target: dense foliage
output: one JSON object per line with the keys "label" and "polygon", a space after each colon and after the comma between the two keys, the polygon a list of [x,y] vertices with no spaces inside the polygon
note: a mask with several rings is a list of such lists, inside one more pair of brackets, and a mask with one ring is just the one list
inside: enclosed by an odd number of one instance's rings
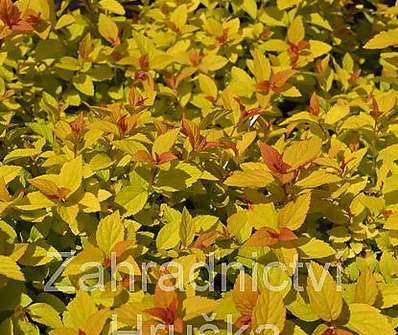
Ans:
{"label": "dense foliage", "polygon": [[[251,334],[393,335],[398,324],[398,51],[398,5],[387,1],[313,0],[161,0],[151,1],[95,0],[76,1],[28,0],[0,0],[0,160],[0,334],[100,335],[135,329],[141,316],[144,335],[155,325],[173,326],[176,333],[224,333],[244,327]],[[166,276],[165,284],[177,290],[163,290],[159,281]],[[208,271],[202,262],[215,266]],[[257,331],[262,324],[271,326]]]}

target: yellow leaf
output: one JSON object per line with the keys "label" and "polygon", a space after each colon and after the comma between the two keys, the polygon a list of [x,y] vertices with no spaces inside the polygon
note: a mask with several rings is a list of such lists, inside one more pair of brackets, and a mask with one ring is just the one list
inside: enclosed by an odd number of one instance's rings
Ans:
{"label": "yellow leaf", "polygon": [[84,94],[89,96],[93,96],[94,94],[94,86],[93,81],[91,77],[84,73],[80,73],[76,75],[75,75],[72,80],[73,84],[76,89]]}
{"label": "yellow leaf", "polygon": [[277,0],[277,6],[279,10],[284,10],[294,6],[296,6],[302,2],[302,0]]}
{"label": "yellow leaf", "polygon": [[256,137],[257,134],[256,131],[252,131],[250,132],[246,132],[242,135],[242,139],[240,140],[238,140],[237,145],[236,145],[239,156],[242,156],[249,147]]}
{"label": "yellow leaf", "polygon": [[11,181],[20,173],[22,167],[10,165],[4,165],[0,167],[0,177],[4,178],[5,185],[6,184],[7,184]]}
{"label": "yellow leaf", "polygon": [[262,49],[266,51],[275,51],[282,52],[287,50],[289,46],[284,40],[276,39],[269,39],[261,44],[261,49]]}
{"label": "yellow leaf", "polygon": [[81,273],[88,268],[84,268],[84,264],[92,263],[96,262],[102,263],[104,258],[103,251],[98,248],[91,246],[87,246],[80,252],[69,261],[64,270],[63,275],[66,276],[73,276]]}
{"label": "yellow leaf", "polygon": [[371,306],[364,304],[355,303],[349,305],[349,322],[344,326],[350,329],[361,335],[374,335],[378,334],[383,335],[392,335],[396,334],[393,325],[388,321],[387,317],[381,314],[379,310]]}
{"label": "yellow leaf", "polygon": [[90,335],[98,335],[102,334],[102,331],[107,321],[111,316],[111,315],[110,311],[106,309],[103,309],[96,312],[90,316],[86,322],[86,324],[82,327],[85,334]]}
{"label": "yellow leaf", "polygon": [[66,188],[70,190],[70,194],[74,193],[80,186],[82,181],[83,175],[83,166],[82,157],[78,155],[78,157],[70,161],[65,163],[61,169],[59,176],[59,185]]}
{"label": "yellow leaf", "polygon": [[207,96],[215,98],[217,97],[218,90],[216,85],[214,81],[206,75],[200,74],[198,77],[199,82],[199,86],[202,92]]}
{"label": "yellow leaf", "polygon": [[289,165],[293,168],[298,168],[303,166],[307,164],[317,158],[320,153],[321,149],[321,145],[322,143],[320,139],[314,136],[313,138],[306,140],[295,142],[287,148],[285,150],[283,154],[283,161]]}
{"label": "yellow leaf", "polygon": [[308,302],[308,297],[307,299],[303,292],[294,292],[294,299],[295,300],[291,299],[286,307],[295,316],[304,321],[310,322],[315,321],[319,319],[317,315],[313,312]]}
{"label": "yellow leaf", "polygon": [[79,207],[76,203],[76,205],[66,206],[57,206],[57,212],[62,219],[68,224],[72,227],[77,225],[76,219],[79,212]]}
{"label": "yellow leaf", "polygon": [[76,330],[83,329],[86,323],[90,316],[97,312],[97,308],[93,299],[86,291],[81,290],[77,292],[75,297],[68,305],[66,310],[63,315],[63,321],[65,326]]}
{"label": "yellow leaf", "polygon": [[15,206],[19,209],[25,211],[33,211],[39,209],[56,206],[56,203],[47,198],[45,195],[40,192],[31,192],[23,199],[24,201],[20,204]]}
{"label": "yellow leaf", "polygon": [[397,46],[398,44],[398,28],[395,28],[395,29],[384,31],[376,35],[365,44],[364,47],[366,49],[381,49],[386,48],[392,46]]}
{"label": "yellow leaf", "polygon": [[257,82],[260,81],[269,80],[271,75],[271,68],[269,60],[264,56],[263,52],[258,49],[257,48],[254,52],[253,63],[254,67],[253,71],[256,78]]}
{"label": "yellow leaf", "polygon": [[218,305],[218,301],[204,297],[198,296],[194,296],[188,298],[183,301],[183,307],[185,312],[184,315],[184,320],[189,320],[199,316],[204,313],[208,314],[215,311]]}
{"label": "yellow leaf", "polygon": [[314,259],[318,259],[328,257],[336,254],[336,251],[327,243],[321,240],[314,238],[309,239],[305,244],[299,246],[298,249],[303,253],[302,257],[305,258]]}
{"label": "yellow leaf", "polygon": [[32,320],[41,324],[55,328],[62,327],[62,323],[57,311],[51,305],[44,303],[35,303],[27,307],[27,311],[29,315]]}
{"label": "yellow leaf", "polygon": [[3,163],[10,162],[8,161],[16,160],[22,158],[29,157],[33,157],[39,154],[40,152],[40,150],[31,148],[26,148],[28,149],[16,149],[8,153],[3,159]]}
{"label": "yellow leaf", "polygon": [[256,305],[253,312],[253,321],[255,332],[262,335],[271,335],[278,334],[282,332],[285,325],[286,317],[286,311],[283,300],[283,295],[279,292],[273,291],[268,289],[264,289],[261,293],[259,297]]}
{"label": "yellow leaf", "polygon": [[371,305],[375,303],[378,294],[378,290],[377,283],[375,277],[372,272],[367,265],[364,265],[355,287],[355,302],[360,303]]}
{"label": "yellow leaf", "polygon": [[116,0],[101,0],[99,3],[100,6],[104,9],[119,15],[125,15],[125,10],[123,6]]}
{"label": "yellow leaf", "polygon": [[152,153],[153,155],[157,154],[159,155],[163,153],[169,152],[173,146],[177,138],[179,131],[178,127],[177,129],[173,129],[157,137],[154,142],[152,149]]}
{"label": "yellow leaf", "polygon": [[329,322],[337,320],[341,313],[343,304],[342,295],[330,273],[324,268],[315,262],[311,262],[308,268],[307,287],[307,292],[309,297],[310,305],[314,313],[318,315],[323,320]]}
{"label": "yellow leaf", "polygon": [[342,179],[338,175],[330,173],[320,170],[316,170],[313,172],[308,176],[298,181],[295,185],[296,186],[303,188],[314,188],[318,187],[322,185],[335,183],[341,181]]}
{"label": "yellow leaf", "polygon": [[12,200],[12,198],[9,193],[3,177],[0,176],[0,201],[5,202],[11,202]]}
{"label": "yellow leaf", "polygon": [[255,84],[251,77],[243,70],[237,67],[233,67],[231,71],[231,81],[228,87],[228,89],[238,96],[244,96],[249,97],[254,93],[255,89]]}
{"label": "yellow leaf", "polygon": [[58,187],[54,181],[50,180],[45,178],[45,177],[40,176],[29,180],[29,183],[36,188],[42,193],[47,196],[56,197],[58,196]]}
{"label": "yellow leaf", "polygon": [[100,14],[99,19],[98,26],[98,30],[102,37],[109,42],[113,46],[118,46],[120,43],[119,34],[119,30],[116,24],[112,19],[108,17],[103,14]]}
{"label": "yellow leaf", "polygon": [[125,229],[123,224],[121,220],[119,212],[118,211],[101,220],[99,224],[97,229],[96,236],[97,244],[105,254],[105,255],[110,256],[113,249],[117,243],[124,240]]}
{"label": "yellow leaf", "polygon": [[333,105],[331,109],[326,113],[325,118],[325,123],[332,125],[339,121],[349,114],[350,110],[348,103],[345,100],[339,99],[335,105]]}
{"label": "yellow leaf", "polygon": [[242,171],[234,171],[232,175],[227,178],[224,183],[229,186],[240,187],[259,188],[264,187],[272,183],[274,179],[270,173],[266,169],[264,165],[259,163],[245,163],[241,165]]}
{"label": "yellow leaf", "polygon": [[179,228],[179,235],[183,246],[187,247],[188,246],[193,242],[195,235],[195,226],[192,220],[192,217],[186,208],[184,207],[182,214],[180,227]]}
{"label": "yellow leaf", "polygon": [[305,38],[305,32],[303,23],[302,18],[301,16],[296,16],[291,23],[288,29],[287,35],[287,39],[290,43],[295,44],[297,44]]}
{"label": "yellow leaf", "polygon": [[218,70],[225,66],[228,61],[227,59],[221,56],[214,54],[209,54],[205,56],[204,56],[202,60],[200,68],[202,68],[205,72],[209,71],[213,72]]}
{"label": "yellow leaf", "polygon": [[175,24],[177,28],[182,29],[184,26],[186,22],[187,18],[187,9],[186,4],[182,4],[173,11],[170,16],[170,21]]}
{"label": "yellow leaf", "polygon": [[251,316],[254,308],[256,306],[257,300],[259,295],[256,288],[253,285],[253,280],[248,274],[244,273],[240,273],[235,282],[234,287],[232,291],[232,298],[234,302],[236,308],[242,315],[246,315]]}
{"label": "yellow leaf", "polygon": [[332,48],[330,45],[324,42],[316,40],[310,40],[309,43],[309,47],[312,57],[315,58],[319,57],[329,52]]}
{"label": "yellow leaf", "polygon": [[[248,219],[257,230],[264,227],[268,227],[275,230],[279,230],[278,225],[278,215],[276,211],[273,203],[257,204],[253,204],[249,210],[247,211],[247,215]],[[263,219],[266,218],[266,220]]]}
{"label": "yellow leaf", "polygon": [[8,278],[20,281],[24,281],[25,279],[24,275],[20,269],[20,268],[16,262],[12,259],[11,258],[6,256],[0,255],[0,275],[2,275]]}
{"label": "yellow leaf", "polygon": [[96,196],[92,193],[88,192],[85,192],[83,196],[79,202],[79,204],[85,207],[83,210],[86,213],[98,212],[101,210],[100,203]]}
{"label": "yellow leaf", "polygon": [[255,19],[257,16],[257,5],[256,0],[244,0],[241,6],[241,7],[245,12],[249,14],[252,19]]}
{"label": "yellow leaf", "polygon": [[290,202],[281,209],[278,216],[279,227],[286,227],[291,230],[295,230],[300,228],[303,224],[307,215],[308,211],[310,207],[311,199],[311,193],[305,193],[297,198],[295,201]]}

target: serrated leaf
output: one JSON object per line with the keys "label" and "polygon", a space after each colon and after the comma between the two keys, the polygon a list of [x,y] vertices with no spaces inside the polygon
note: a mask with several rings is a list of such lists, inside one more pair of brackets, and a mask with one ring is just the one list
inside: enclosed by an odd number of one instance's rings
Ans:
{"label": "serrated leaf", "polygon": [[359,334],[364,335],[372,335],[376,334],[391,335],[396,334],[392,325],[388,320],[386,316],[382,315],[379,310],[373,307],[366,304],[355,303],[349,305],[349,311],[350,313],[348,322],[345,326],[349,329],[354,331]]}
{"label": "serrated leaf", "polygon": [[121,206],[127,211],[126,215],[134,215],[143,209],[148,199],[148,192],[142,186],[137,183],[133,184],[135,185],[130,185],[125,187],[117,193],[115,198],[115,202]]}
{"label": "serrated leaf", "polygon": [[323,320],[328,322],[333,321],[338,319],[342,311],[343,303],[341,292],[339,291],[335,281],[330,274],[325,268],[314,262],[310,262],[308,269],[309,274],[307,278],[307,291],[309,298],[310,305],[314,313],[318,315]]}
{"label": "serrated leaf", "polygon": [[285,150],[283,153],[283,161],[289,165],[293,168],[298,168],[303,166],[311,162],[318,157],[321,151],[321,147],[322,143],[320,139],[316,137],[310,139],[301,141],[295,142],[287,148]]}
{"label": "serrated leaf", "polygon": [[94,314],[97,310],[95,303],[91,296],[86,292],[82,290],[79,290],[74,298],[68,305],[66,310],[63,315],[63,322],[65,326],[76,330],[83,329],[90,316]]}
{"label": "serrated leaf", "polygon": [[62,327],[62,322],[57,311],[50,305],[45,303],[34,303],[27,308],[28,313],[32,320],[41,324],[48,326],[52,328]]}
{"label": "serrated leaf", "polygon": [[261,332],[262,335],[271,335],[282,332],[285,325],[286,317],[286,311],[283,300],[283,296],[280,292],[276,292],[268,289],[264,289],[261,293],[259,297],[255,308],[253,312],[253,322],[255,326],[254,329],[261,329],[257,327],[265,326]]}
{"label": "serrated leaf", "polygon": [[295,201],[290,202],[281,209],[278,214],[278,221],[280,227],[286,227],[292,230],[299,229],[304,223],[308,212],[310,207],[311,199],[311,193],[305,193],[297,198]]}
{"label": "serrated leaf", "polygon": [[189,320],[204,314],[204,313],[208,314],[214,312],[218,305],[218,301],[204,297],[198,296],[195,296],[188,298],[183,301],[183,307],[185,312],[184,315],[184,320]]}
{"label": "serrated leaf", "polygon": [[160,155],[163,153],[169,152],[176,141],[179,133],[179,129],[173,129],[157,137],[154,142],[152,150],[153,155],[158,154],[156,155]]}
{"label": "serrated leaf", "polygon": [[329,244],[321,240],[314,238],[312,238],[302,245],[301,244],[298,248],[303,254],[303,258],[316,259],[324,258],[329,257],[336,254],[336,250],[332,248]]}
{"label": "serrated leaf", "polygon": [[193,222],[192,217],[189,212],[186,208],[184,208],[182,214],[181,218],[181,222],[179,230],[179,235],[183,246],[187,247],[188,246],[193,242],[195,235],[195,225]]}
{"label": "serrated leaf", "polygon": [[106,255],[110,256],[113,250],[117,243],[124,240],[125,229],[123,224],[121,220],[119,212],[116,212],[111,215],[109,215],[100,221],[96,233],[96,238],[97,244]]}
{"label": "serrated leaf", "polygon": [[259,188],[264,187],[273,182],[274,179],[270,173],[266,171],[265,167],[261,164],[251,163],[246,163],[241,165],[243,171],[236,171],[230,176],[226,179],[224,183],[229,186],[240,187]]}
{"label": "serrated leaf", "polygon": [[25,279],[24,275],[21,270],[19,266],[14,260],[9,257],[2,255],[0,255],[0,275],[4,276],[8,278],[20,281],[24,281]]}
{"label": "serrated leaf", "polygon": [[243,315],[251,316],[254,309],[256,305],[259,294],[254,286],[253,279],[249,275],[240,273],[235,281],[234,287],[232,291],[232,299],[234,303],[237,310]]}
{"label": "serrated leaf", "polygon": [[365,304],[372,305],[375,303],[378,293],[378,289],[376,280],[373,274],[369,268],[365,265],[362,270],[355,287],[355,302]]}

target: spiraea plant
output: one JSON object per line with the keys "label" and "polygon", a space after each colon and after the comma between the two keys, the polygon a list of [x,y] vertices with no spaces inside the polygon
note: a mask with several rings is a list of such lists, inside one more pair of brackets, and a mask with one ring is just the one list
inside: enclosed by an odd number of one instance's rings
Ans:
{"label": "spiraea plant", "polygon": [[394,335],[398,326],[398,1],[315,0],[63,0],[0,0],[0,335],[112,335],[136,332],[146,335],[174,333],[180,334],[343,335]]}

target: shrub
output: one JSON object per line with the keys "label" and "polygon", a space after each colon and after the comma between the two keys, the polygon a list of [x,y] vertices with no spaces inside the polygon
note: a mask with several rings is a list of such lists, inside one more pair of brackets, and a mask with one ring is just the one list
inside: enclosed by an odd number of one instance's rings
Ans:
{"label": "shrub", "polygon": [[315,0],[189,0],[126,1],[108,0],[63,1],[39,0],[0,0],[1,37],[0,66],[1,165],[0,175],[0,334],[100,335],[116,334],[135,329],[141,322],[143,333],[148,335],[153,325],[184,334],[241,331],[254,334],[393,335],[398,324],[398,151],[397,84],[398,6],[385,1]]}

